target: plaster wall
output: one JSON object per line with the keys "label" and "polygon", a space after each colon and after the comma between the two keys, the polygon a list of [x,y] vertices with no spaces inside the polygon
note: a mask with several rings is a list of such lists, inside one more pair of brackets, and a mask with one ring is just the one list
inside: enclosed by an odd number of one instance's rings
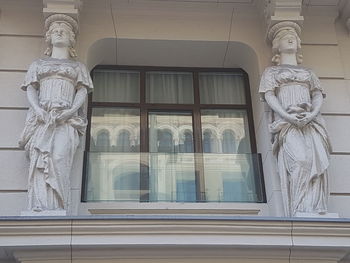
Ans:
{"label": "plaster wall", "polygon": [[[266,42],[262,22],[258,10],[245,4],[202,2],[169,2],[123,1],[85,0],[80,17],[80,33],[77,44],[79,59],[87,64],[90,69],[99,64],[178,66],[229,67],[242,67],[249,73],[254,117],[254,123],[258,150],[262,155],[268,204],[260,207],[262,215],[283,216],[278,174],[276,173],[275,160],[271,151],[270,137],[267,127],[269,120],[269,110],[259,99],[257,91],[261,74],[265,67],[270,66],[271,48]],[[27,179],[26,169],[28,165],[24,152],[17,148],[17,140],[23,126],[28,105],[25,95],[19,88],[29,64],[35,59],[42,56],[45,47],[43,35],[42,0],[0,0],[1,15],[0,20],[0,89],[2,93],[0,100],[0,123],[6,123],[6,129],[0,129],[0,215],[18,215],[25,206]],[[317,14],[306,11],[302,40],[304,66],[314,69],[320,78],[327,95],[322,111],[326,120],[333,145],[330,171],[330,210],[344,217],[350,217],[350,183],[349,177],[350,145],[349,134],[350,124],[350,38],[344,24],[336,19],[334,13],[325,13]],[[82,175],[82,147],[77,155],[77,160],[72,176],[72,205],[71,210],[73,214],[84,213],[79,209]],[[104,39],[112,39],[105,42],[97,42]]]}

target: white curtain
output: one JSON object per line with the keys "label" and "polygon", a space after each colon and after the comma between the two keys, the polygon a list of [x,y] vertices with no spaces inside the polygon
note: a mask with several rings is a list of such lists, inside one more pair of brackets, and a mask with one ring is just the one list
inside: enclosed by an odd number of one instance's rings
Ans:
{"label": "white curtain", "polygon": [[193,104],[193,88],[192,73],[174,72],[148,72],[146,75],[146,102],[153,103],[162,103],[185,104]]}
{"label": "white curtain", "polygon": [[93,97],[93,101],[100,102],[123,102],[136,103],[140,101],[139,88],[139,72],[126,71],[106,70],[95,70],[93,75],[94,87]]}
{"label": "white curtain", "polygon": [[200,73],[199,76],[200,98],[200,102],[203,104],[245,104],[246,102],[244,84],[244,79],[242,75],[233,73]]}

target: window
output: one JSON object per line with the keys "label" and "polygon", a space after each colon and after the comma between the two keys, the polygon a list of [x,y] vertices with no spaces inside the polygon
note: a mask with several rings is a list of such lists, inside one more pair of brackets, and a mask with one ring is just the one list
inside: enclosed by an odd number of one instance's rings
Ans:
{"label": "window", "polygon": [[235,69],[163,68],[145,67],[123,67],[99,66],[92,71],[95,88],[94,92],[89,98],[89,122],[85,163],[83,201],[126,201],[149,202],[167,201],[172,202],[261,202],[265,201],[259,157],[256,153],[252,115],[247,77],[243,70]]}

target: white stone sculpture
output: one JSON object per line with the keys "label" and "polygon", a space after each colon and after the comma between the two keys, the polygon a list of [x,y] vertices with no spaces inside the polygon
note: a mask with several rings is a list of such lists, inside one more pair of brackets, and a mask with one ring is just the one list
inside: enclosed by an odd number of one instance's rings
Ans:
{"label": "white stone sculpture", "polygon": [[300,36],[301,29],[295,22],[285,21],[274,25],[268,33],[273,46],[273,61],[278,65],[266,68],[262,76],[259,91],[262,97],[266,101],[273,111],[273,118],[269,128],[274,137],[273,146],[273,151],[277,158],[279,176],[280,176],[285,215],[290,216],[322,215],[327,213],[328,186],[327,179],[327,170],[329,163],[330,144],[324,122],[320,114],[320,109],[325,95],[319,80],[312,70],[297,65],[301,63],[300,44]]}
{"label": "white stone sculpture", "polygon": [[46,52],[47,57],[36,60],[30,66],[21,89],[26,90],[30,107],[27,117],[24,130],[19,141],[19,145],[26,150],[30,161],[28,187],[28,210],[34,212],[45,212],[49,214],[54,211],[59,212],[65,212],[69,203],[70,187],[70,175],[73,162],[73,158],[79,143],[79,138],[85,131],[87,124],[86,116],[84,112],[84,104],[88,91],[93,87],[91,79],[87,70],[83,64],[71,59],[76,56],[73,47],[75,43],[75,37],[78,31],[78,24],[72,17],[62,14],[55,14],[48,17],[45,22],[46,40],[49,46]]}

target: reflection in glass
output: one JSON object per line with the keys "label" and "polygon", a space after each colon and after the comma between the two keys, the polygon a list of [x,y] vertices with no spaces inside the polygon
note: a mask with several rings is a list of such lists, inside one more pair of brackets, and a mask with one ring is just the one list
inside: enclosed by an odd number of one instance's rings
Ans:
{"label": "reflection in glass", "polygon": [[[150,201],[157,201],[168,200],[186,202],[194,202],[196,198],[193,145],[192,115],[191,112],[149,112],[149,148],[151,153],[149,157],[149,179]],[[181,153],[193,153],[191,154],[179,154]],[[163,154],[152,154],[154,153],[165,153]]]}
{"label": "reflection in glass", "polygon": [[115,152],[138,152],[140,148],[140,116],[139,109],[125,108],[92,108],[91,128],[90,151]]}
{"label": "reflection in glass", "polygon": [[184,104],[193,104],[193,86],[192,73],[180,72],[146,72],[146,103],[161,103]]}
{"label": "reflection in glass", "polygon": [[90,152],[88,161],[89,165],[86,195],[87,201],[110,201],[114,200],[121,201],[139,201],[140,197],[140,153],[129,153],[95,152]]}
{"label": "reflection in glass", "polygon": [[[224,154],[202,153],[198,154],[190,153],[128,153],[106,152],[91,152],[87,155],[88,161],[87,180],[84,201],[140,201],[143,194],[150,197],[146,200],[152,202],[162,201],[171,202],[263,202],[263,190],[261,181],[262,175],[258,155],[250,154]],[[205,199],[197,200],[195,173],[195,161],[202,158],[204,162],[204,179],[205,187],[203,188]],[[146,166],[149,174],[149,189],[140,190],[141,180],[141,166]]]}
{"label": "reflection in glass", "polygon": [[246,103],[244,83],[244,78],[242,74],[222,72],[207,72],[203,73],[199,73],[200,102],[202,104],[244,104]]}
{"label": "reflection in glass", "polygon": [[[256,191],[256,182],[258,177],[254,172],[253,159],[251,154],[203,154],[204,168],[205,194],[207,202],[219,201],[222,202],[254,202],[261,201],[261,194]],[[261,186],[259,186],[260,190]]]}
{"label": "reflection in glass", "polygon": [[149,112],[149,152],[164,152],[168,153],[173,152],[193,152],[193,137],[192,120],[192,116],[191,112],[165,112],[156,111],[152,112]]}
{"label": "reflection in glass", "polygon": [[139,91],[140,81],[139,72],[118,70],[106,70],[98,69],[93,71],[93,80],[94,84],[93,101],[96,102],[120,102],[127,103],[140,102],[140,98]]}
{"label": "reflection in glass", "polygon": [[246,110],[218,110],[201,110],[202,136],[203,152],[208,153],[250,153],[250,145],[247,115]]}

